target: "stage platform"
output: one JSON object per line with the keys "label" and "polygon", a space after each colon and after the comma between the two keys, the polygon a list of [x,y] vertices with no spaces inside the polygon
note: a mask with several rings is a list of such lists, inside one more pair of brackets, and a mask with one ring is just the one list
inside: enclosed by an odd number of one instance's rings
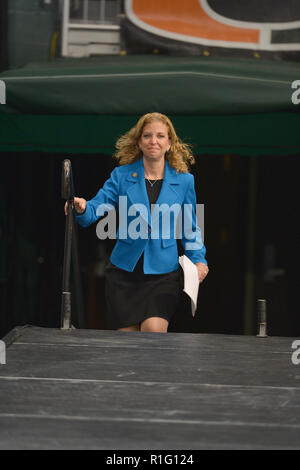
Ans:
{"label": "stage platform", "polygon": [[0,366],[0,449],[91,449],[120,450],[283,449],[300,449],[300,366],[291,362],[293,338],[275,337],[259,338],[250,336],[174,333],[163,334],[151,333],[130,333],[96,330],[75,330],[65,331],[28,326],[15,328],[4,339],[7,345],[6,364]]}

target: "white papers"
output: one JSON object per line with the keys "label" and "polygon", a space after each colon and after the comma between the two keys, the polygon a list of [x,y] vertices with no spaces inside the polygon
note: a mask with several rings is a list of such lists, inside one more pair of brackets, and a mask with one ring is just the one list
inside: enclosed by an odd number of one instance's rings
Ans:
{"label": "white papers", "polygon": [[198,295],[199,285],[198,271],[196,265],[185,255],[179,257],[179,263],[183,269],[184,275],[184,286],[183,290],[191,299],[191,306],[192,316],[194,317],[196,312]]}

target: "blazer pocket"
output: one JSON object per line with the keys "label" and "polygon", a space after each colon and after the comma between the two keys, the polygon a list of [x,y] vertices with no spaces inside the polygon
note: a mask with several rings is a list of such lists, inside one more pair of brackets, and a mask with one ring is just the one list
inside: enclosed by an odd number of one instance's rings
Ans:
{"label": "blazer pocket", "polygon": [[133,239],[128,237],[126,238],[118,238],[118,241],[122,243],[131,244],[136,240]]}
{"label": "blazer pocket", "polygon": [[163,238],[162,239],[162,247],[164,248],[172,246],[176,244],[177,242],[175,238],[169,238],[171,239]]}

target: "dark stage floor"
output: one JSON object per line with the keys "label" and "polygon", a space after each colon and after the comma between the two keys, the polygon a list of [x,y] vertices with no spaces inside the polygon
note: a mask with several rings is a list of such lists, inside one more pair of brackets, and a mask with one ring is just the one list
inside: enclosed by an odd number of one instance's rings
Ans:
{"label": "dark stage floor", "polygon": [[300,449],[300,365],[293,365],[291,359],[293,338],[274,337],[262,338],[226,335],[173,333],[164,334],[146,333],[128,333],[97,330],[74,330],[67,332],[36,327],[15,328],[7,337],[6,364],[0,366],[0,449],[120,449],[124,450],[239,449]]}

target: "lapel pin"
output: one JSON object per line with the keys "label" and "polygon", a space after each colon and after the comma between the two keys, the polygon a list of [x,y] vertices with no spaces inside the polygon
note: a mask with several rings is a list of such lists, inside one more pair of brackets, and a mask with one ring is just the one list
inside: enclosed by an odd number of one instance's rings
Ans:
{"label": "lapel pin", "polygon": [[132,176],[135,178],[137,177],[137,173],[135,172],[131,174],[133,175]]}

